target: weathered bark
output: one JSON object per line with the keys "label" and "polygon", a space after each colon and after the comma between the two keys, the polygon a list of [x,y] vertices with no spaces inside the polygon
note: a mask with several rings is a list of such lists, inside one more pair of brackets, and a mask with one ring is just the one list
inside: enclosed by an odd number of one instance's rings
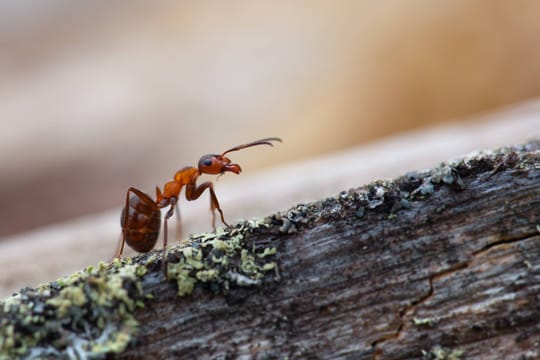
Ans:
{"label": "weathered bark", "polygon": [[[411,173],[393,181],[378,181],[315,203],[296,206],[287,212],[267,218],[265,226],[250,227],[243,235],[242,247],[259,255],[265,249],[276,249],[263,257],[277,264],[278,271],[266,271],[254,281],[242,274],[242,266],[228,267],[222,277],[196,282],[191,295],[179,297],[176,283],[165,281],[158,262],[150,266],[141,279],[142,291],[153,296],[134,314],[140,325],[133,341],[117,358],[196,358],[200,359],[255,358],[446,359],[515,359],[540,358],[540,144],[536,142],[488,154],[480,154],[427,171]],[[169,256],[170,266],[187,257],[176,250]],[[194,264],[189,275],[200,280],[204,274]],[[204,240],[194,238],[193,249],[207,249]],[[217,247],[214,243],[212,253],[205,250],[201,262],[209,262]],[[148,256],[140,256],[135,260],[148,265]],[[231,234],[224,233],[211,239],[231,238]]]}
{"label": "weathered bark", "polygon": [[225,296],[213,294],[201,287],[190,297],[178,298],[172,285],[163,282],[147,285],[155,300],[136,314],[142,325],[136,343],[118,358],[157,357],[230,358],[243,357],[268,358],[366,358],[399,359],[459,355],[463,358],[510,359],[540,357],[540,177],[538,143],[523,149],[502,152],[496,156],[480,156],[424,173],[407,175],[392,183],[380,182],[315,203],[289,213],[297,232],[281,236],[269,230],[251,233],[253,244],[268,243],[277,248],[276,260],[279,266],[280,280],[259,287],[231,289]]}

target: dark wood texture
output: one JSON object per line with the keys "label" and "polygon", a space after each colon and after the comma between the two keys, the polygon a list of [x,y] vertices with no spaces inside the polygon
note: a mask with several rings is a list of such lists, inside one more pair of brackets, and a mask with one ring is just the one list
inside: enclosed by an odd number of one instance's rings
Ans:
{"label": "dark wood texture", "polygon": [[140,328],[135,341],[119,358],[187,358],[210,359],[248,358],[267,359],[299,358],[396,359],[529,359],[540,358],[540,178],[539,142],[475,156],[427,171],[409,174],[393,181],[378,181],[318,202],[296,207],[270,220],[276,225],[249,234],[252,243],[276,246],[275,260],[279,266],[279,281],[268,275],[259,286],[233,287],[224,295],[209,291],[207,285],[196,285],[192,295],[179,298],[174,285],[161,281],[158,267],[145,276],[144,289],[155,297],[136,313]]}
{"label": "dark wood texture", "polygon": [[34,289],[25,288],[17,295],[0,302],[0,358],[70,358],[77,359],[115,357],[121,359],[463,359],[540,359],[540,141],[525,145],[472,156],[427,171],[410,173],[392,181],[380,180],[310,204],[302,204],[264,219],[243,222],[218,232],[191,236],[192,241],[168,251],[168,281],[164,276],[160,250],[122,261],[103,263]]}

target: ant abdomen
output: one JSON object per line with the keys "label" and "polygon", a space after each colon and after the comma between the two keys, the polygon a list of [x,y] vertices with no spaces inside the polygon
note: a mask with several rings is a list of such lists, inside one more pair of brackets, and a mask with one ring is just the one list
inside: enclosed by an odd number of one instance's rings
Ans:
{"label": "ant abdomen", "polygon": [[121,216],[121,224],[123,235],[127,244],[136,251],[144,253],[148,252],[153,249],[157,241],[160,229],[161,221],[161,213],[160,209],[152,199],[148,195],[137,189],[131,188],[127,191],[130,193],[129,200],[129,211],[126,218],[126,206],[124,206]]}

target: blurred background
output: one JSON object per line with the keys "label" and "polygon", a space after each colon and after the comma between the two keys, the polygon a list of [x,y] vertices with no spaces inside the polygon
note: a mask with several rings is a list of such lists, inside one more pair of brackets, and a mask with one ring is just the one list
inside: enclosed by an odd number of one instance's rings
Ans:
{"label": "blurred background", "polygon": [[[221,178],[216,186],[226,188],[235,181],[245,188],[267,189],[267,197],[299,184],[290,183],[296,169],[332,154],[341,154],[400,135],[440,126],[458,126],[462,129],[491,121],[486,115],[523,102],[533,103],[540,94],[540,1],[485,0],[481,1],[301,1],[277,3],[242,1],[212,2],[130,2],[16,1],[0,0],[0,236],[6,243],[3,252],[24,257],[37,243],[51,245],[59,235],[47,236],[47,229],[69,223],[79,229],[81,217],[102,213],[107,234],[119,234],[119,210],[129,186],[136,186],[153,196],[155,186],[170,180],[177,169],[196,164],[201,155],[221,152],[233,146],[264,137],[281,136],[285,142],[273,148],[259,147],[232,154],[231,158],[242,165],[246,181],[229,174]],[[314,179],[352,165],[350,157],[346,163],[308,168]],[[71,256],[85,243],[91,254],[93,238],[83,239],[80,234],[67,240]],[[523,126],[530,137],[539,134],[540,123],[536,115]],[[371,153],[374,170],[393,156],[377,158],[380,149]],[[429,131],[413,141],[418,147],[431,138]],[[13,275],[0,280],[6,289],[14,287]],[[252,200],[242,216],[247,216],[262,199]],[[510,125],[502,144],[516,140]],[[289,202],[276,205],[276,210],[305,198],[288,197]],[[441,131],[436,139],[452,139],[452,131]],[[476,135],[477,146],[493,145]],[[209,216],[205,211],[203,230],[208,230]],[[279,176],[265,175],[280,166]],[[353,179],[358,187],[370,179]],[[312,201],[326,194],[314,192]],[[201,200],[206,212],[209,200]],[[35,243],[22,244],[31,237]],[[108,249],[92,261],[98,261]]]}

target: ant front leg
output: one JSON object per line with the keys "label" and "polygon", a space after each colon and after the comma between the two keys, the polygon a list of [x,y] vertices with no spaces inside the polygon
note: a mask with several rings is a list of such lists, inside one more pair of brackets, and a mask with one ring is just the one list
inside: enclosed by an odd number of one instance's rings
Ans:
{"label": "ant front leg", "polygon": [[212,182],[205,182],[197,186],[193,181],[193,183],[186,185],[186,200],[190,201],[198,199],[206,189],[209,189],[210,197],[210,207],[212,214],[212,226],[215,231],[215,209],[219,212],[222,223],[228,227],[231,226],[225,221],[224,217],[223,212],[220,207],[217,197],[213,188]]}

